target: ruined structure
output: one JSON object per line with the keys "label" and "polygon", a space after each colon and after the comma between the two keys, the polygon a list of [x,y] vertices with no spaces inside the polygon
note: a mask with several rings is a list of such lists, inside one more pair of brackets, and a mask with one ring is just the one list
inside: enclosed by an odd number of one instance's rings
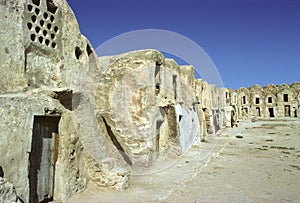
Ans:
{"label": "ruined structure", "polygon": [[[231,127],[234,120],[255,116],[298,116],[300,84],[262,87],[254,86],[250,89],[242,88],[236,91],[224,88],[219,89],[203,80],[195,79],[193,66],[178,66],[174,60],[165,58],[161,53],[155,50],[143,50],[112,56],[98,58],[89,42],[80,32],[74,15],[65,0],[40,0],[12,1],[0,0],[0,73],[1,77],[0,94],[0,129],[0,161],[2,185],[7,185],[7,180],[15,186],[8,185],[13,190],[10,201],[17,201],[16,196],[22,202],[62,201],[85,189],[88,183],[119,190],[124,189],[130,182],[130,174],[141,173],[155,165],[160,165],[179,156],[188,150],[192,145],[201,143],[210,134],[214,134],[226,126]],[[8,190],[0,187],[0,196]]]}

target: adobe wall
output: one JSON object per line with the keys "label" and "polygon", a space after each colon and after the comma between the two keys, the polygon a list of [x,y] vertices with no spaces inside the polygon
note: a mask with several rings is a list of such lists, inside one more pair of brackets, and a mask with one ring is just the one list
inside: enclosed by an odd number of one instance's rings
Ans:
{"label": "adobe wall", "polygon": [[236,96],[232,94],[237,94],[237,103],[238,109],[237,113],[239,119],[251,118],[255,117],[262,118],[274,118],[295,117],[299,117],[299,91],[299,83],[295,83],[290,85],[285,84],[277,85],[270,84],[264,87],[260,87],[259,85],[254,85],[249,88],[241,88],[231,94],[231,100]]}

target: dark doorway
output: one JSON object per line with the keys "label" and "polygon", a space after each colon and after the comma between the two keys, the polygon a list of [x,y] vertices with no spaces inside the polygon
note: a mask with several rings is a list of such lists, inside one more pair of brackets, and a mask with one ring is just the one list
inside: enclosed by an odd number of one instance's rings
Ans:
{"label": "dark doorway", "polygon": [[274,109],[273,108],[269,108],[269,115],[270,117],[274,117]]}
{"label": "dark doorway", "polygon": [[285,117],[290,117],[291,115],[290,105],[286,105],[284,106],[285,110]]}
{"label": "dark doorway", "polygon": [[242,99],[242,104],[246,104],[246,96],[243,96]]}
{"label": "dark doorway", "polygon": [[54,177],[55,168],[55,164],[57,157],[58,147],[58,127],[60,119],[60,116],[35,116],[34,119],[32,141],[31,152],[29,158],[30,167],[29,170],[29,182],[30,192],[29,201],[30,203],[45,202],[53,201]]}
{"label": "dark doorway", "polygon": [[261,116],[260,112],[260,108],[258,106],[256,109],[256,116],[260,117]]}

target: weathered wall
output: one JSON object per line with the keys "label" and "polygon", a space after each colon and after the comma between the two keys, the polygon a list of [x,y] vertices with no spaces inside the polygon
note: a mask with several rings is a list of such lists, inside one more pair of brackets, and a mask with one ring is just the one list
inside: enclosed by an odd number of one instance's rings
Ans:
{"label": "weathered wall", "polygon": [[0,3],[0,25],[1,29],[0,34],[0,46],[1,44],[0,53],[0,62],[1,66],[0,71],[1,78],[0,83],[0,92],[9,92],[21,90],[27,86],[27,84],[24,76],[25,60],[24,52],[25,50],[23,43],[24,42],[23,21],[24,16],[23,11],[23,5],[18,1],[5,1],[1,0]]}
{"label": "weathered wall", "polygon": [[[299,83],[295,83],[290,85],[285,84],[277,85],[270,84],[264,87],[260,87],[259,85],[254,85],[249,88],[241,88],[231,94],[231,99],[232,101],[235,94],[239,95],[237,104],[238,108],[238,118],[242,119],[245,118],[251,118],[255,117],[270,118],[294,117],[298,117],[299,111]],[[243,98],[245,96],[245,104]],[[245,110],[248,109],[248,112]]]}
{"label": "weathered wall", "polygon": [[89,69],[89,57],[93,52],[91,46],[86,38],[80,34],[76,18],[66,2],[61,0],[49,1],[36,0],[32,1],[28,0],[23,3],[16,1],[1,1],[0,8],[0,23],[2,30],[0,34],[0,43],[2,47],[0,50],[1,58],[1,68],[0,73],[3,78],[1,81],[0,90],[2,93],[7,92],[12,92],[35,88],[43,86],[52,87],[61,87],[74,89],[83,85],[84,79]]}
{"label": "weathered wall", "polygon": [[[55,173],[54,200],[62,200],[73,194],[82,190],[87,186],[88,181],[93,181],[96,185],[114,187],[118,189],[122,188],[128,177],[126,172],[122,170],[114,171],[114,160],[107,159],[105,150],[109,150],[110,143],[106,141],[91,144],[96,149],[97,155],[101,154],[100,159],[89,150],[89,131],[81,132],[79,127],[81,120],[90,121],[90,116],[85,112],[80,111],[82,106],[91,103],[81,99],[74,110],[73,99],[74,94],[79,95],[84,95],[89,98],[93,98],[94,78],[101,75],[98,63],[97,57],[87,39],[80,33],[76,19],[73,13],[66,2],[62,0],[33,0],[35,1],[0,1],[0,23],[2,30],[0,34],[0,42],[1,46],[0,53],[1,58],[0,69],[1,80],[0,89],[0,112],[2,120],[0,121],[1,131],[0,165],[5,169],[5,177],[16,186],[17,193],[23,201],[28,202],[29,196],[29,156],[31,152],[34,116],[45,115],[45,108],[61,112],[61,118],[59,126],[59,145]],[[90,140],[101,140],[102,133],[98,133],[96,139]]]}
{"label": "weathered wall", "polygon": [[4,168],[6,178],[15,185],[18,196],[28,203],[29,193],[28,166],[31,153],[34,116],[54,113],[60,115],[58,142],[55,170],[54,200],[61,201],[85,189],[89,182],[101,187],[121,189],[127,185],[129,172],[141,172],[157,162],[176,157],[185,152],[193,145],[205,140],[209,133],[214,134],[226,126],[232,126],[237,119],[257,117],[270,117],[271,108],[275,117],[298,116],[300,105],[300,83],[279,86],[269,85],[263,88],[257,85],[248,88],[241,88],[236,91],[224,88],[219,89],[203,80],[194,78],[194,70],[192,66],[179,66],[173,59],[165,59],[161,52],[153,50],[140,50],[119,55],[98,58],[89,42],[80,32],[75,16],[64,0],[49,0],[5,1],[1,0],[0,5],[0,24],[3,29],[0,33],[0,67],[0,74],[2,78],[0,86],[0,113],[1,117],[0,126],[1,131],[0,138],[0,166]]}
{"label": "weathered wall", "polygon": [[[123,158],[125,162],[135,168],[148,166],[159,156],[166,153],[170,149],[172,144],[180,143],[181,151],[185,151],[194,143],[200,141],[200,135],[199,120],[196,108],[197,103],[195,95],[194,71],[192,66],[179,67],[174,60],[164,58],[162,54],[153,50],[142,50],[109,57],[103,57],[99,59],[100,61],[103,77],[99,79],[99,84],[96,95],[96,103],[97,115],[100,125],[104,126],[103,122],[108,124],[112,131],[112,136],[106,131],[107,137],[114,137],[119,144],[114,143],[115,147],[124,154]],[[175,136],[173,127],[178,129]],[[171,121],[170,117],[177,119],[175,121]],[[170,115],[170,109],[174,109]]]}
{"label": "weathered wall", "polygon": [[0,202],[4,202],[15,203],[15,202],[20,203],[20,201],[18,199],[16,191],[13,185],[6,180],[4,179],[0,176]]}
{"label": "weathered wall", "polygon": [[46,115],[45,108],[61,113],[61,119],[59,125],[59,142],[58,157],[56,165],[55,180],[55,194],[61,198],[65,198],[67,194],[73,193],[85,189],[88,176],[85,171],[85,160],[88,156],[83,154],[83,149],[73,126],[72,114],[67,110],[56,100],[41,94],[21,94],[17,95],[12,95],[0,96],[1,104],[0,110],[1,118],[0,125],[2,130],[1,137],[1,157],[0,164],[5,172],[5,178],[14,184],[18,195],[23,201],[28,202],[29,194],[29,181],[28,176],[30,166],[29,157],[31,152],[34,116],[42,116]]}

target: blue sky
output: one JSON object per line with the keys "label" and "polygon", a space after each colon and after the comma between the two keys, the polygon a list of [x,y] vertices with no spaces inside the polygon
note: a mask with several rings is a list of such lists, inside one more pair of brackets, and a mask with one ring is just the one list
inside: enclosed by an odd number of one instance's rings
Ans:
{"label": "blue sky", "polygon": [[203,48],[213,61],[220,73],[225,86],[235,89],[242,86],[248,87],[255,83],[263,86],[270,83],[277,84],[285,83],[289,84],[300,80],[300,0],[181,0],[146,0],[98,0],[67,0],[76,16],[82,33],[91,41],[92,45],[96,48],[107,40],[124,33],[141,29],[160,29],[172,31],[187,37]]}

